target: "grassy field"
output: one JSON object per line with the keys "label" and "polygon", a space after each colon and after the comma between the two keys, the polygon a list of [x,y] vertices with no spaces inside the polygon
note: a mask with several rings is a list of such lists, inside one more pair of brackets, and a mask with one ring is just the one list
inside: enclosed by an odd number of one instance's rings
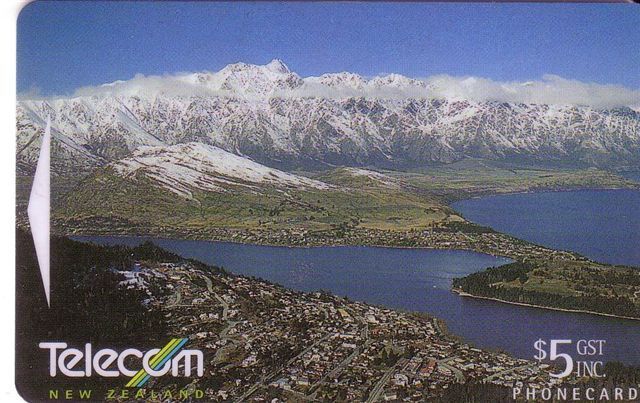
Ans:
{"label": "grassy field", "polygon": [[139,223],[149,223],[188,228],[217,227],[234,229],[251,228],[274,229],[301,229],[324,230],[346,225],[392,229],[423,228],[438,222],[461,219],[452,215],[451,210],[431,198],[407,191],[339,185],[330,190],[278,190],[267,187],[255,191],[239,186],[227,188],[225,192],[206,192],[194,190],[190,199],[156,186],[145,178],[125,179],[116,175],[107,168],[81,183],[54,206],[54,219],[81,219],[87,217],[121,218]]}
{"label": "grassy field", "polygon": [[615,188],[635,186],[633,182],[611,172],[594,168],[586,169],[559,168],[555,169],[504,164],[480,160],[467,160],[439,167],[427,168],[413,172],[403,172],[389,173],[430,194],[440,198],[444,203],[482,195],[506,193],[513,193],[542,190],[561,190],[595,188]]}
{"label": "grassy field", "polygon": [[[222,192],[207,192],[193,189],[190,199],[158,186],[145,177],[125,178],[118,176],[108,167],[100,169],[69,190],[53,199],[53,220],[81,222],[87,218],[98,218],[105,222],[119,222],[187,229],[220,228],[232,229],[293,230],[323,231],[348,227],[400,231],[423,229],[464,220],[448,206],[451,201],[485,194],[580,188],[612,188],[638,186],[605,170],[552,170],[506,167],[475,160],[412,172],[386,171],[382,180],[362,175],[354,175],[344,168],[305,174],[336,186],[328,190],[306,189],[274,189],[266,185],[256,189],[230,185]],[[27,179],[21,178],[19,182],[19,198],[28,196]]]}

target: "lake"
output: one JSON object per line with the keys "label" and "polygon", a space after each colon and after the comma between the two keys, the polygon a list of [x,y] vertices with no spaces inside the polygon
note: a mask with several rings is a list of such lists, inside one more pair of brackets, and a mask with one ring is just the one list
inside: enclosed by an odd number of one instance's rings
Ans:
{"label": "lake", "polygon": [[455,202],[452,207],[466,218],[474,222],[534,243],[554,248],[574,251],[594,260],[606,263],[636,266],[640,268],[640,190],[585,190],[579,191],[532,193],[492,196]]}
{"label": "lake", "polygon": [[[606,359],[622,361],[631,364],[640,364],[640,322],[588,315],[552,311],[461,297],[450,291],[451,279],[506,262],[510,260],[467,251],[454,251],[368,247],[329,247],[295,248],[248,245],[219,242],[161,239],[150,239],[160,246],[183,256],[197,259],[210,264],[221,266],[234,273],[259,277],[302,291],[324,290],[353,299],[400,309],[425,312],[445,320],[450,331],[479,347],[503,350],[523,358],[533,358],[533,343],[539,338],[603,338],[608,340]],[[78,240],[107,244],[136,245],[150,238],[128,237],[73,237]]]}

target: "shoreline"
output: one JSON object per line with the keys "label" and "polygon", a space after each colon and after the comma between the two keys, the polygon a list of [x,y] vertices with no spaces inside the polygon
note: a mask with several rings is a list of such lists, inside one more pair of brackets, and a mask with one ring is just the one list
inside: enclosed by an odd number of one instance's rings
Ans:
{"label": "shoreline", "polygon": [[212,242],[226,243],[238,245],[255,246],[279,248],[300,249],[323,248],[358,247],[362,247],[388,249],[430,250],[437,251],[457,251],[478,253],[497,258],[503,258],[516,261],[507,255],[493,254],[470,248],[452,248],[432,246],[416,246],[358,243],[342,243],[327,244],[297,245],[262,242],[247,242],[230,239],[216,239],[193,237],[188,238],[182,237],[174,237],[162,235],[143,235],[139,234],[115,233],[106,234],[98,233],[83,232],[81,233],[55,233],[56,236],[71,237],[101,237],[124,238],[147,238],[174,241],[189,241]]}
{"label": "shoreline", "polygon": [[[182,238],[165,236],[114,234],[107,235],[101,234],[92,234],[85,232],[83,233],[69,234],[63,235],[72,238],[82,238],[101,237],[137,239],[143,241],[148,237],[151,241],[158,239],[172,241],[183,241],[218,242],[240,245],[270,247],[275,248],[287,248],[291,249],[357,247],[377,248],[388,249],[407,249],[439,251],[456,251],[472,253],[476,253],[496,258],[507,259],[513,262],[517,261],[511,257],[500,255],[487,253],[472,249],[456,248],[445,248],[421,246],[395,246],[375,244],[341,244],[307,245],[291,245],[245,242],[234,240],[219,240],[188,238]],[[563,312],[595,315],[612,318],[627,320],[640,321],[640,317],[632,317],[598,312],[594,311],[575,309],[562,308],[503,300],[498,298],[473,295],[459,289],[450,288],[450,291],[455,293],[462,297],[487,300],[508,304],[541,309]],[[95,242],[89,239],[84,240],[76,239],[81,242]],[[511,262],[507,262],[503,264],[508,264]]]}
{"label": "shoreline", "polygon": [[[105,232],[95,228],[75,228],[64,225],[52,231],[58,235],[67,236],[83,242],[94,242],[90,239],[78,239],[76,238],[109,237],[126,239],[141,240],[148,239],[152,241],[156,239],[171,241],[186,241],[219,242],[240,245],[248,245],[275,248],[299,249],[348,247],[357,248],[405,249],[442,251],[456,251],[479,254],[508,260],[498,266],[521,260],[503,248],[497,248],[482,244],[473,244],[451,246],[443,244],[421,245],[399,245],[382,238],[377,239],[357,237],[341,239],[337,242],[325,236],[318,236],[315,240],[313,234],[306,234],[308,243],[297,244],[293,242],[273,242],[273,238],[263,237],[259,234],[250,239],[235,238],[233,231],[229,232],[225,228],[220,228],[218,233],[193,233],[183,230],[173,230],[166,228],[158,228],[158,230],[140,228],[133,233],[122,228]],[[619,319],[639,321],[640,317],[632,317],[582,309],[571,309],[509,301],[496,298],[473,295],[462,291],[451,288],[449,289],[461,296],[487,300],[528,307],[562,312],[587,314]],[[638,191],[638,185],[631,187],[612,187],[578,188],[527,190],[518,192],[496,193],[488,195],[477,195],[460,200],[467,200],[485,197],[515,194],[552,193],[586,191],[596,190],[600,191],[623,190]],[[570,254],[581,260],[593,261],[572,251],[555,250],[496,231],[495,234],[510,239],[551,252],[561,252]],[[369,231],[396,232],[391,231],[371,229],[364,229]],[[465,220],[466,223],[477,226],[478,224]],[[618,265],[605,264],[614,267]]]}
{"label": "shoreline", "polygon": [[[70,237],[78,236],[83,237],[97,236],[151,238],[171,240],[185,240],[232,243],[242,245],[254,245],[270,247],[301,248],[330,247],[368,247],[402,249],[453,250],[459,250],[473,252],[491,256],[510,259],[516,261],[517,259],[507,253],[493,253],[471,247],[421,246],[397,245],[383,243],[351,242],[319,243],[313,242],[306,244],[298,244],[271,242],[258,239],[248,241],[235,239],[225,236],[217,236],[210,234],[200,234],[195,236],[187,231],[180,231],[169,233],[161,230],[154,233],[149,232],[131,233],[123,231],[111,231],[107,233],[86,228],[79,228],[74,231],[65,230],[63,226],[56,229],[52,224],[52,234]],[[563,187],[557,188],[546,188],[501,192],[490,192],[464,196],[446,201],[443,205],[454,210],[455,213],[462,217],[465,223],[477,226],[481,225],[467,219],[452,206],[456,203],[488,197],[493,197],[541,193],[561,193],[587,191],[621,191],[625,190],[640,191],[640,183],[627,179],[628,183],[624,186]],[[599,262],[570,250],[556,249],[537,244],[500,231],[492,230],[497,234],[534,246],[544,249],[571,254],[581,259],[612,266],[622,266],[640,269],[640,267]],[[403,231],[376,229],[370,229],[385,232],[401,232]],[[236,228],[238,232],[250,230],[249,228]],[[226,228],[215,228],[219,230],[226,230]]]}
{"label": "shoreline", "polygon": [[453,204],[467,200],[472,200],[490,197],[533,194],[550,193],[563,193],[589,191],[614,191],[623,190],[640,191],[640,184],[632,180],[626,179],[631,182],[628,186],[613,186],[609,187],[605,186],[587,187],[576,187],[574,188],[570,187],[553,189],[555,188],[545,188],[515,191],[497,192],[490,192],[478,194],[462,198],[456,198],[452,201],[447,203],[448,207],[453,208],[452,204]]}
{"label": "shoreline", "polygon": [[[348,247],[366,247],[396,249],[450,250],[456,250],[477,253],[499,258],[505,258],[515,261],[519,259],[506,252],[502,253],[496,253],[469,246],[457,245],[453,247],[448,245],[404,245],[391,243],[365,242],[354,242],[348,239],[343,242],[323,242],[315,240],[305,244],[270,242],[268,240],[256,238],[251,240],[239,240],[234,237],[222,236],[212,236],[208,234],[194,235],[187,232],[175,232],[169,233],[161,231],[155,233],[149,232],[143,232],[133,233],[119,230],[106,232],[84,228],[80,228],[70,231],[54,227],[50,233],[55,236],[72,237],[102,237],[125,238],[148,238],[168,240],[214,242],[220,242],[241,245],[246,245],[289,248],[294,249]],[[552,252],[557,252],[569,254],[580,260],[589,261],[593,260],[569,250],[553,249],[500,232],[493,230],[489,233],[512,240],[518,243],[546,250]],[[401,235],[407,232],[403,231],[371,229],[385,233],[396,233]],[[464,223],[475,226],[479,225],[465,219]],[[18,228],[22,228],[28,231],[28,227],[18,225]],[[245,231],[248,229],[240,229],[237,231]],[[472,236],[473,233],[466,233]]]}
{"label": "shoreline", "polygon": [[498,298],[474,295],[466,292],[460,289],[452,288],[450,291],[462,297],[477,299],[488,300],[508,304],[548,310],[572,313],[577,313],[595,315],[619,319],[638,321],[640,321],[640,317],[631,317],[612,314],[602,313],[594,311],[576,309],[560,308],[551,307],[547,306],[503,300]]}

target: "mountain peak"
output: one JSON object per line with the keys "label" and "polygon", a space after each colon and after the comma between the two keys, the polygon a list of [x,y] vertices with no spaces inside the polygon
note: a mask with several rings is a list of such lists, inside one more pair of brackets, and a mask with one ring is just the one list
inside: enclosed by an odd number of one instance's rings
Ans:
{"label": "mountain peak", "polygon": [[264,67],[266,67],[270,70],[274,72],[286,74],[286,73],[290,73],[290,71],[288,67],[282,60],[275,58]]}

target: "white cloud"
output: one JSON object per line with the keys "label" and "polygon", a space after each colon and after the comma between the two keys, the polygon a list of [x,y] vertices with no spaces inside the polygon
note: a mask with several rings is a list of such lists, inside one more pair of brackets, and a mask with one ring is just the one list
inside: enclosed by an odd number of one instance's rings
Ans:
{"label": "white cloud", "polygon": [[127,96],[154,97],[160,94],[175,96],[229,96],[228,92],[214,90],[206,86],[193,83],[186,80],[192,75],[180,73],[181,74],[157,76],[146,76],[138,74],[129,80],[123,80],[97,86],[87,86],[78,88],[73,95],[74,97],[91,96]]}
{"label": "white cloud", "polygon": [[44,98],[41,93],[41,91],[39,87],[32,86],[27,90],[22,92],[18,92],[16,96],[17,100],[29,100],[44,99]]}
{"label": "white cloud", "polygon": [[[363,80],[364,84],[356,88],[347,84],[330,86],[320,83],[317,77],[304,78],[303,84],[291,90],[274,90],[270,96],[290,98],[303,97],[320,97],[338,99],[350,97],[358,97],[388,99],[433,98],[464,99],[477,102],[492,101],[516,103],[563,104],[585,105],[600,108],[622,106],[640,107],[640,90],[617,85],[589,83],[563,78],[556,75],[545,75],[540,80],[524,82],[501,82],[479,77],[456,77],[448,75],[438,75],[416,80],[396,75],[392,75]],[[210,96],[252,98],[261,95],[240,93],[222,89],[221,84],[225,79],[219,73],[179,73],[174,75],[152,76],[136,75],[133,79],[96,86],[81,87],[74,92],[73,96],[129,96],[154,97],[160,94],[175,96]],[[38,98],[36,92],[20,95],[21,100]]]}
{"label": "white cloud", "polygon": [[425,86],[411,86],[399,87],[389,86],[375,87],[371,85],[366,85],[361,88],[341,87],[332,87],[315,82],[305,82],[303,85],[290,91],[278,91],[274,95],[287,98],[314,97],[337,99],[341,99],[353,97],[358,97],[382,99],[390,99],[429,98],[434,97]]}
{"label": "white cloud", "polygon": [[563,78],[559,76],[547,74],[540,81],[518,82],[499,82],[477,77],[455,77],[444,75],[430,77],[426,80],[432,87],[432,94],[436,97],[467,99],[474,101],[496,101],[518,103],[556,104],[568,104],[587,105],[595,107],[631,106],[640,105],[640,90],[635,90],[617,85],[607,85],[577,81]]}
{"label": "white cloud", "polygon": [[478,102],[489,101],[532,104],[563,104],[591,106],[597,108],[624,106],[640,107],[640,90],[634,90],[618,85],[606,85],[594,83],[586,83],[548,74],[540,80],[523,82],[501,82],[479,77],[457,77],[446,75],[438,75],[419,80],[420,85],[390,86],[377,87],[366,85],[360,89],[347,88],[332,88],[313,82],[307,82],[302,86],[292,91],[279,93],[278,96],[293,97],[316,97],[337,98],[356,97],[391,99],[424,98],[441,98],[473,101]]}

